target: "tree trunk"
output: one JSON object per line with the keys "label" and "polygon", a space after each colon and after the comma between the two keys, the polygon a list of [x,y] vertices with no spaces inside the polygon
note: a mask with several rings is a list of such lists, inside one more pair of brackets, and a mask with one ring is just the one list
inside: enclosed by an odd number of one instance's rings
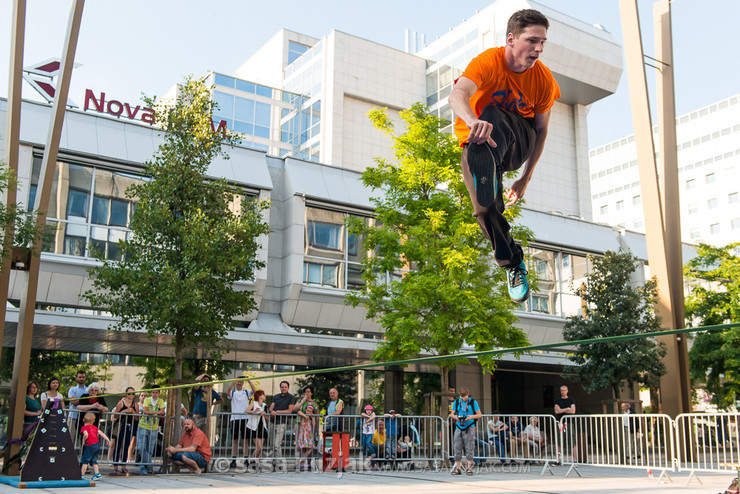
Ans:
{"label": "tree trunk", "polygon": [[175,380],[182,380],[183,353],[184,335],[184,331],[181,329],[177,329],[175,335]]}
{"label": "tree trunk", "polygon": [[[174,400],[170,400],[173,405],[172,409],[167,411],[167,415],[172,417],[171,426],[172,433],[170,436],[170,445],[177,445],[181,436],[181,425],[182,421],[180,420],[182,403],[181,394],[181,388],[170,390],[168,391],[174,395]],[[182,329],[177,329],[175,336],[175,382],[179,384],[182,382],[183,350],[184,337]]]}
{"label": "tree trunk", "polygon": [[614,397],[617,400],[619,400],[621,396],[621,392],[620,385],[619,383],[612,383],[612,385]]}

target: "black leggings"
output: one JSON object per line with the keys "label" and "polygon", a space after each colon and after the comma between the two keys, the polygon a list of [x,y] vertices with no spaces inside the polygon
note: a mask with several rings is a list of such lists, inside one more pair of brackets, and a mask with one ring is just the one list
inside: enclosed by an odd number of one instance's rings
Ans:
{"label": "black leggings", "polygon": [[526,119],[512,112],[502,110],[494,105],[488,105],[484,109],[479,118],[494,124],[491,136],[498,146],[492,149],[498,166],[496,171],[497,193],[492,207],[484,208],[477,203],[474,180],[467,163],[467,143],[463,150],[461,163],[464,180],[474,207],[474,213],[484,234],[491,243],[497,264],[502,267],[516,267],[523,261],[523,251],[510,235],[510,226],[503,214],[505,208],[503,194],[502,173],[517,170],[526,162],[532,152],[536,135],[533,119]]}

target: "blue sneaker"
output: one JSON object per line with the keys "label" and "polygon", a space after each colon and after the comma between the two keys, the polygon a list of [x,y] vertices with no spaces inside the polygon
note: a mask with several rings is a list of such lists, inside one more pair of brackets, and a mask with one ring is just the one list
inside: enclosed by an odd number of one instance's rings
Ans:
{"label": "blue sneaker", "polygon": [[97,473],[93,475],[90,480],[92,481],[96,481],[101,479],[104,477],[99,473]]}
{"label": "blue sneaker", "polygon": [[496,161],[491,147],[487,144],[476,144],[470,143],[467,148],[467,160],[469,168],[474,179],[476,194],[476,200],[481,207],[488,208],[493,204],[496,197],[498,181],[496,175]]}
{"label": "blue sneaker", "polygon": [[512,301],[519,303],[524,302],[529,296],[529,285],[527,279],[527,271],[525,263],[522,261],[518,266],[506,268],[508,272],[508,292]]}

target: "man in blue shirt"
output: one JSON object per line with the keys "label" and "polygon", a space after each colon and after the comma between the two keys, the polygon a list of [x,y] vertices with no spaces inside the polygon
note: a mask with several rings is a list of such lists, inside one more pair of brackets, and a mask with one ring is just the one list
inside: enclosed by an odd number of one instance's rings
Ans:
{"label": "man in blue shirt", "polygon": [[[222,403],[224,401],[218,392],[212,389],[212,386],[201,386],[193,388],[194,392],[194,403],[192,413],[196,427],[205,432],[208,436],[208,429],[206,425],[206,420],[209,407]],[[209,375],[204,373],[197,377],[196,381],[208,383],[211,379]]]}
{"label": "man in blue shirt", "polygon": [[459,398],[454,402],[450,419],[455,423],[455,427],[453,443],[455,466],[452,471],[452,475],[461,475],[461,467],[462,453],[464,449],[467,462],[467,466],[466,475],[473,475],[472,466],[473,466],[476,432],[475,425],[475,421],[482,416],[478,403],[470,397],[469,389],[462,386]]}
{"label": "man in blue shirt", "polygon": [[86,376],[86,372],[82,370],[78,370],[75,376],[75,378],[77,385],[69,389],[68,394],[68,398],[70,401],[70,410],[69,414],[70,426],[69,428],[73,441],[76,441],[79,431],[82,426],[82,421],[80,417],[78,417],[77,406],[79,403],[79,398],[88,393],[88,389],[85,384]]}

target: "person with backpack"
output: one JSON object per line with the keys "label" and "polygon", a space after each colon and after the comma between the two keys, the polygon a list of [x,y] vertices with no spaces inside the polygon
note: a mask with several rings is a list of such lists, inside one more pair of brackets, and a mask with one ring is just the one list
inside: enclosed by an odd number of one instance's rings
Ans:
{"label": "person with backpack", "polygon": [[455,465],[451,473],[453,475],[461,475],[461,464],[463,449],[465,452],[465,456],[467,460],[467,466],[466,475],[473,475],[472,469],[474,458],[476,432],[475,423],[482,415],[479,405],[471,396],[468,387],[462,387],[460,393],[460,397],[454,402],[450,418],[455,425],[453,445]]}

